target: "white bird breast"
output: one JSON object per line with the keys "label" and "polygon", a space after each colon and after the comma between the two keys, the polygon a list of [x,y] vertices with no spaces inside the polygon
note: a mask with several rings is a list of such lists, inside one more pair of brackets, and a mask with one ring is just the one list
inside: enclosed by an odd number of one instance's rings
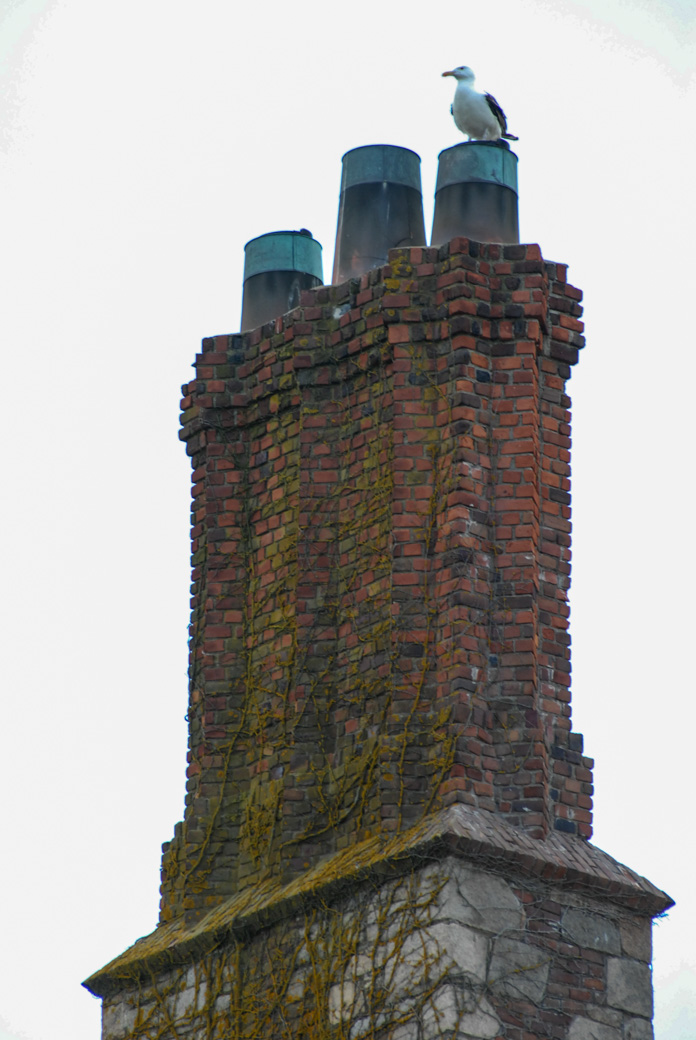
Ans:
{"label": "white bird breast", "polygon": [[501,134],[500,124],[493,114],[484,95],[472,90],[468,85],[461,82],[457,84],[453,105],[453,115],[455,123],[459,130],[471,138],[482,140],[497,140]]}

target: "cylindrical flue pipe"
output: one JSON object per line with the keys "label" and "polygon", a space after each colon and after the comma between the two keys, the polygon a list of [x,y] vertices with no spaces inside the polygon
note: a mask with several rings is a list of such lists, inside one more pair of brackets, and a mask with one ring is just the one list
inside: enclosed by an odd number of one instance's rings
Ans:
{"label": "cylindrical flue pipe", "polygon": [[420,171],[420,157],[410,149],[388,145],[371,145],[353,149],[343,156],[342,176],[333,275],[334,284],[359,276],[371,269],[387,262],[389,249],[401,246],[426,245]]}
{"label": "cylindrical flue pipe", "polygon": [[517,156],[511,151],[506,141],[466,141],[440,153],[436,191],[431,245],[438,246],[460,236],[482,242],[519,243],[517,176]]}
{"label": "cylindrical flue pipe", "polygon": [[298,306],[302,290],[316,287],[323,283],[322,247],[306,228],[299,231],[282,231],[265,234],[251,240],[245,244],[245,257],[241,331],[245,332],[255,328]]}

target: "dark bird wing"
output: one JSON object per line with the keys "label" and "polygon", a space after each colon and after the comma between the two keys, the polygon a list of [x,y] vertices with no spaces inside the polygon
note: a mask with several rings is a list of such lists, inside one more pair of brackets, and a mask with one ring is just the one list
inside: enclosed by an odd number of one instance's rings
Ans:
{"label": "dark bird wing", "polygon": [[505,114],[500,105],[492,95],[487,93],[484,97],[492,113],[499,122],[501,129],[501,137],[512,140],[518,140],[517,136],[507,133],[507,122]]}

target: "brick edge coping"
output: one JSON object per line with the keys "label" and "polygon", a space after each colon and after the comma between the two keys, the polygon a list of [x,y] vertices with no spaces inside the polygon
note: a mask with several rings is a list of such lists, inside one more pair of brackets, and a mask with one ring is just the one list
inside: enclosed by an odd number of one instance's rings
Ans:
{"label": "brick edge coping", "polygon": [[406,874],[418,862],[431,862],[453,854],[477,862],[498,873],[515,874],[570,888],[654,918],[675,904],[666,893],[603,851],[575,836],[554,832],[541,842],[487,813],[457,803],[430,816],[408,830],[390,837],[376,836],[331,857],[288,884],[277,880],[263,881],[222,902],[192,924],[181,918],[155,929],[82,983],[93,994],[105,998],[152,974],[204,955],[230,936],[253,933],[295,913],[307,902],[326,898],[372,878],[381,880]]}

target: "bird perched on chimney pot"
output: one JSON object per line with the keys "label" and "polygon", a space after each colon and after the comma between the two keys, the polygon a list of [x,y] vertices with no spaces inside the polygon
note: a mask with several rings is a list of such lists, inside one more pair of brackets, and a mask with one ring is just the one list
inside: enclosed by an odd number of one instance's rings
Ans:
{"label": "bird perched on chimney pot", "polygon": [[446,71],[441,75],[454,77],[457,82],[454,99],[451,110],[456,125],[460,131],[468,136],[469,140],[495,141],[501,138],[518,141],[518,137],[507,132],[507,123],[505,114],[495,98],[489,94],[482,94],[474,89],[475,73],[467,66],[460,66],[450,71]]}

